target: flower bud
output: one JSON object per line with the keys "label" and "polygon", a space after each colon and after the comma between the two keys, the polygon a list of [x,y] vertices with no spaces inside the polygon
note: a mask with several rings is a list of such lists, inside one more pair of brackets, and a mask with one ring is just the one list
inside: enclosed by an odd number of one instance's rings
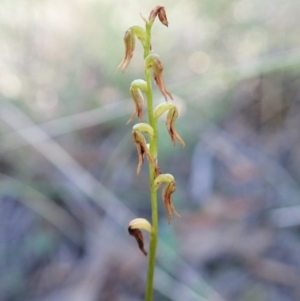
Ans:
{"label": "flower bud", "polygon": [[135,37],[133,31],[130,29],[128,29],[125,33],[124,39],[125,47],[125,54],[122,61],[116,69],[116,73],[121,67],[122,71],[123,72],[124,72],[130,61],[133,55],[135,47]]}
{"label": "flower bud", "polygon": [[153,185],[154,188],[157,189],[162,185],[160,184],[166,183],[166,184],[163,189],[162,194],[162,199],[164,203],[167,212],[168,218],[168,223],[170,224],[172,217],[172,211],[176,216],[180,217],[173,204],[172,199],[172,194],[175,192],[176,188],[176,183],[174,178],[173,175],[169,174],[161,174],[155,178]]}
{"label": "flower bud", "polygon": [[165,7],[163,6],[156,6],[150,13],[149,19],[149,23],[152,25],[155,19],[157,15],[162,24],[168,27],[168,23],[166,14]]}
{"label": "flower bud", "polygon": [[167,101],[167,100],[168,95],[171,99],[173,99],[171,94],[167,89],[163,80],[162,74],[163,70],[163,66],[162,62],[157,54],[152,53],[147,56],[145,60],[145,68],[146,70],[150,70],[153,72],[153,76],[156,83],[161,92]]}

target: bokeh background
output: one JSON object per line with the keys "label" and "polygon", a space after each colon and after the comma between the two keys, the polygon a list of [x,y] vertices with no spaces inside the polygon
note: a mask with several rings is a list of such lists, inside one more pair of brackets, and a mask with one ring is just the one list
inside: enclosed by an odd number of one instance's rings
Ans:
{"label": "bokeh background", "polygon": [[[143,77],[142,47],[137,43],[135,54],[125,73],[114,73],[124,54],[123,37],[125,30],[133,25],[144,25],[139,13],[145,16],[159,3],[166,6],[169,23],[168,29],[157,21],[153,27],[153,50],[160,55],[165,67],[164,79],[181,114],[177,121],[177,130],[186,142],[186,148],[172,145],[163,120],[159,124],[159,156],[161,171],[173,174],[178,182],[174,202],[181,216],[168,225],[163,204],[159,198],[159,236],[158,259],[155,282],[155,300],[220,301],[300,301],[300,35],[300,0],[165,0],[160,2],[125,0],[1,0],[0,6],[0,300],[7,301],[103,301],[108,300],[129,301],[143,301],[147,261],[127,231],[128,222],[135,217],[150,217],[147,164],[143,166],[139,177],[135,175],[137,163],[136,149],[130,138],[133,123],[126,125],[134,107],[127,91],[132,80]],[[155,103],[164,101],[155,86]]]}

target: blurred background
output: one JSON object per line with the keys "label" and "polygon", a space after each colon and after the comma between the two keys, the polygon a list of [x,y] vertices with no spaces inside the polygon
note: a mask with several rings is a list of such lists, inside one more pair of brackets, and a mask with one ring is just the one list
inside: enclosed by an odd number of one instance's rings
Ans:
{"label": "blurred background", "polygon": [[[137,158],[136,149],[131,139],[131,128],[137,120],[126,126],[135,106],[129,97],[129,86],[134,79],[143,78],[142,48],[138,42],[132,61],[124,74],[114,72],[124,55],[123,34],[132,25],[144,25],[139,13],[145,16],[158,4],[166,6],[169,23],[168,29],[156,21],[153,27],[153,50],[160,55],[165,67],[164,79],[180,112],[176,129],[187,144],[183,150],[180,145],[173,146],[162,119],[159,124],[159,156],[161,171],[174,174],[178,185],[173,201],[182,218],[174,217],[170,226],[159,194],[159,240],[154,300],[221,301],[300,301],[300,39],[300,0],[165,0],[160,2],[124,0],[3,0],[0,4],[0,268],[0,300],[7,301],[107,301],[143,301],[147,261],[127,231],[128,222],[135,217],[151,218],[147,164],[143,165],[140,176],[136,176]],[[154,86],[155,104],[164,100]]]}

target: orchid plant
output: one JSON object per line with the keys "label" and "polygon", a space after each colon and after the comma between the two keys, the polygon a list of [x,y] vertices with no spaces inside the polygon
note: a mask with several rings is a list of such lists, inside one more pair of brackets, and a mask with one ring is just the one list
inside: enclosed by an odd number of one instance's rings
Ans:
{"label": "orchid plant", "polygon": [[[185,144],[175,129],[175,122],[178,116],[178,110],[176,106],[168,101],[168,98],[172,100],[172,95],[167,89],[162,76],[164,67],[159,55],[152,52],[151,39],[151,31],[153,23],[157,17],[163,25],[168,26],[166,11],[164,6],[157,6],[151,11],[148,19],[142,17],[145,22],[145,29],[138,26],[132,26],[126,31],[124,36],[125,50],[124,58],[115,71],[120,69],[124,72],[129,64],[135,49],[136,38],[141,42],[144,49],[144,79],[137,79],[132,82],[130,88],[130,94],[135,106],[134,111],[127,124],[137,116],[140,122],[134,125],[132,129],[132,138],[137,150],[138,158],[137,174],[139,174],[146,155],[149,165],[149,181],[151,200],[152,220],[152,224],[144,218],[136,218],[130,222],[128,228],[129,234],[135,238],[142,253],[147,256],[147,252],[144,247],[144,241],[141,229],[149,232],[150,236],[150,240],[148,262],[147,283],[145,297],[145,301],[151,301],[153,297],[153,284],[158,233],[158,222],[157,191],[163,184],[162,197],[167,213],[168,223],[170,223],[172,218],[172,213],[179,217],[179,215],[174,206],[172,200],[172,196],[176,189],[176,185],[175,178],[170,173],[161,173],[158,163],[158,133],[157,122],[159,118],[163,113],[167,112],[166,119],[166,126],[171,138],[172,143],[175,145],[177,140],[184,148]],[[151,75],[155,83],[166,100],[153,109],[153,101],[152,82]],[[146,97],[148,116],[148,123],[142,122],[143,118],[144,104],[144,93]]]}

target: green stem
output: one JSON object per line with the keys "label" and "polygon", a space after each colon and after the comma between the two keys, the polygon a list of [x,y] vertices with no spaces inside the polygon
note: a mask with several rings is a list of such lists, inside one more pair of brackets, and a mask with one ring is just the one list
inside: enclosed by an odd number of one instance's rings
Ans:
{"label": "green stem", "polygon": [[[148,258],[148,266],[147,279],[145,301],[152,301],[153,297],[153,286],[155,266],[156,250],[157,246],[158,230],[158,220],[157,197],[157,191],[153,188],[153,184],[155,177],[155,170],[152,164],[149,163],[149,170],[151,202],[152,218],[152,224],[153,232],[150,236],[150,242]],[[153,103],[152,88],[151,75],[149,71],[145,70],[145,77],[147,84],[147,91],[146,93],[147,103],[149,124],[151,125],[154,131],[154,135],[150,139],[150,152],[153,158],[157,159],[158,134],[156,121],[153,114]],[[146,23],[146,28],[147,40],[146,44],[144,48],[144,59],[148,56],[150,52],[151,38],[151,24]]]}

